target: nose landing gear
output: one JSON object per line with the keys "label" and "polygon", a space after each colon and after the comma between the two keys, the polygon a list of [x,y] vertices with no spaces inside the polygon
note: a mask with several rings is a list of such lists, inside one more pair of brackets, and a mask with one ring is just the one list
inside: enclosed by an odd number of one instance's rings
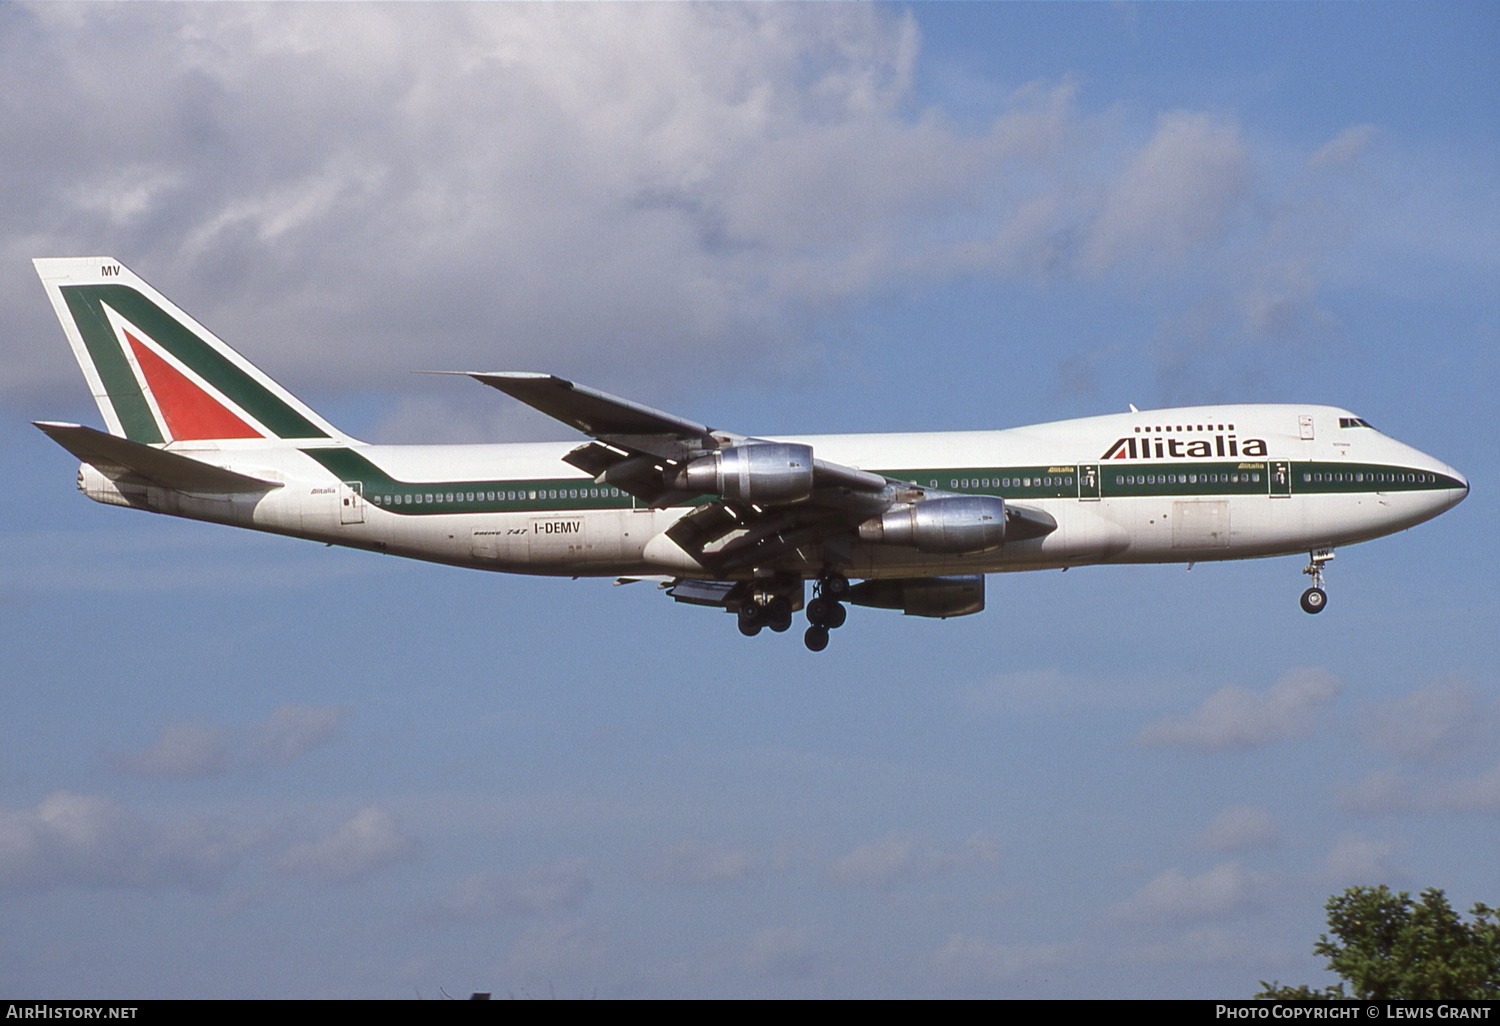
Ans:
{"label": "nose landing gear", "polygon": [[1303,569],[1303,573],[1311,577],[1313,585],[1303,592],[1300,601],[1301,608],[1308,614],[1317,614],[1325,608],[1328,600],[1324,585],[1323,565],[1334,558],[1333,549],[1319,549],[1311,551],[1309,564]]}

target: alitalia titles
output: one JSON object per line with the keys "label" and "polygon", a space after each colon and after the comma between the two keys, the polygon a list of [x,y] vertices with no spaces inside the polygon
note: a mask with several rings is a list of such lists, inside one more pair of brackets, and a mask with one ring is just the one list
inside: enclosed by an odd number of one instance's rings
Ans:
{"label": "alitalia titles", "polygon": [[1263,439],[1251,438],[1240,440],[1233,433],[1186,440],[1169,436],[1129,436],[1118,438],[1099,459],[1108,460],[1188,458],[1194,459],[1213,458],[1263,457],[1267,455],[1267,444]]}

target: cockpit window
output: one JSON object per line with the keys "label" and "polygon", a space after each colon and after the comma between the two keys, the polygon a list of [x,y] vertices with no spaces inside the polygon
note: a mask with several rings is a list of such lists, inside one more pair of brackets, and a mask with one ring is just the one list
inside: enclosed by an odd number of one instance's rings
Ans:
{"label": "cockpit window", "polygon": [[1352,417],[1340,417],[1339,422],[1340,428],[1369,428],[1373,429],[1371,425],[1362,418]]}

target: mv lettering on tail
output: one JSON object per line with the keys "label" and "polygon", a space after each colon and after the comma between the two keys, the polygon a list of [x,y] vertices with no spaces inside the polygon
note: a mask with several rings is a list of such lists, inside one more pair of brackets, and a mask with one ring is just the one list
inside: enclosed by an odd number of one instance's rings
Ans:
{"label": "mv lettering on tail", "polygon": [[985,608],[985,574],[1111,563],[1172,563],[1310,554],[1301,608],[1315,614],[1325,607],[1324,567],[1336,548],[1411,528],[1464,499],[1469,484],[1457,470],[1381,433],[1345,409],[1301,405],[1226,405],[1130,412],[993,431],[760,438],[710,427],[551,375],[520,372],[461,372],[562,422],[588,439],[551,444],[369,445],[342,433],[116,260],[92,257],[34,261],[108,429],[41,421],[37,426],[81,461],[78,487],[95,501],[459,566],[516,573],[655,580],[677,601],[727,610],[745,635],[787,630],[804,610],[807,648],[823,650],[854,604],[931,617],[965,616]]}

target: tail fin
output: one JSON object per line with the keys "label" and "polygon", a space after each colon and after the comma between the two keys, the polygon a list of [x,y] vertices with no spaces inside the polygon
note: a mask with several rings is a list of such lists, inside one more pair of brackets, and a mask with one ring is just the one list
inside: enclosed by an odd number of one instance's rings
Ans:
{"label": "tail fin", "polygon": [[33,261],[111,434],[148,444],[191,440],[345,438],[340,432],[116,260],[106,257],[39,259]]}

